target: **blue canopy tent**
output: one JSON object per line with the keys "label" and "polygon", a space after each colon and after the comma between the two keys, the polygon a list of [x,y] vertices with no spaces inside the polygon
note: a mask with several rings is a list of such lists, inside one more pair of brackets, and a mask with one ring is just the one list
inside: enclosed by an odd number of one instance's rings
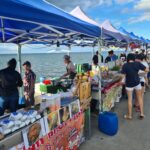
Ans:
{"label": "blue canopy tent", "polygon": [[127,31],[122,27],[121,28],[120,26],[119,31],[127,35],[131,38],[131,41],[135,42],[139,42],[140,40],[136,35],[135,37],[134,33],[130,33]]}
{"label": "blue canopy tent", "polygon": [[[29,1],[23,0],[1,0],[0,3],[0,16],[1,20],[0,24],[1,30],[1,42],[10,43],[24,44],[29,43],[47,43],[52,44],[50,43],[56,44],[59,38],[59,42],[63,39],[68,39],[76,37],[80,37],[82,33],[82,37],[87,36],[91,37],[92,39],[95,38],[99,37],[100,33],[100,29],[94,25],[92,25],[74,17],[63,11],[48,3],[43,0],[27,0]],[[9,32],[15,33],[12,35],[7,36],[8,31]],[[8,11],[7,6],[8,6],[8,4],[11,11]]]}
{"label": "blue canopy tent", "polygon": [[148,42],[145,38],[141,36],[140,38],[143,44],[146,44]]}
{"label": "blue canopy tent", "polygon": [[98,39],[100,37],[101,33],[101,29],[97,26],[86,22],[79,19],[60,9],[56,7],[44,0],[0,0],[0,41],[2,43],[14,43],[18,45],[18,59],[19,71],[22,72],[21,66],[21,46],[24,44],[42,44],[40,43],[49,44],[55,44],[59,45],[64,43],[61,42],[65,40],[78,39],[90,39],[94,41]]}
{"label": "blue canopy tent", "polygon": [[[21,45],[29,43],[39,44],[40,43],[48,43],[46,44],[56,43],[61,42],[62,39],[66,39],[77,38],[81,36],[82,34],[82,38],[86,37],[97,39],[100,35],[101,32],[99,27],[83,21],[77,18],[76,18],[64,11],[43,0],[0,0],[0,40],[3,43],[13,43],[18,44],[18,53],[20,66],[22,65],[21,64]],[[20,68],[20,72],[21,71],[21,67]]]}
{"label": "blue canopy tent", "polygon": [[141,43],[141,41],[140,37],[139,37],[132,32],[129,34],[136,40],[140,43]]}

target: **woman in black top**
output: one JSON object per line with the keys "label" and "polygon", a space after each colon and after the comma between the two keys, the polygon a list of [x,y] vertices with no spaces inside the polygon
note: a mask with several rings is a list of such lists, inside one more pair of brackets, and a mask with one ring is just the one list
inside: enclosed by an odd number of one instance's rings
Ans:
{"label": "woman in black top", "polygon": [[141,92],[142,87],[141,89],[140,79],[138,74],[139,70],[141,70],[146,71],[146,67],[139,62],[135,62],[135,55],[133,54],[128,54],[127,59],[127,63],[123,65],[122,72],[121,72],[124,76],[126,80],[125,82],[127,94],[128,96],[128,114],[124,116],[127,119],[132,119],[132,98],[133,90],[137,91],[136,92],[136,95],[138,99],[140,107],[140,118],[142,119],[144,118],[143,103]]}

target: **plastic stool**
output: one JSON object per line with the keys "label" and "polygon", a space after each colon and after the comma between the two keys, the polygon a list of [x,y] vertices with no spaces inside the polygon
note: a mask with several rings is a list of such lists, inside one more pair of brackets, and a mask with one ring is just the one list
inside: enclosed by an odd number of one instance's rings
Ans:
{"label": "plastic stool", "polygon": [[116,134],[117,134],[118,130],[118,118],[116,114],[111,112],[104,112],[99,114],[98,125],[100,131],[108,135],[113,136]]}

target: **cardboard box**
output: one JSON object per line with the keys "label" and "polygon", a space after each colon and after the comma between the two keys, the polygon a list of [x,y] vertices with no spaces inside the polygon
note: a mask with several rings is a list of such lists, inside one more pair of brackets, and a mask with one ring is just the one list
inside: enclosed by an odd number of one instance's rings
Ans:
{"label": "cardboard box", "polygon": [[83,82],[85,83],[81,83],[79,87],[79,96],[80,100],[84,100],[90,97],[91,95],[91,86],[90,82]]}

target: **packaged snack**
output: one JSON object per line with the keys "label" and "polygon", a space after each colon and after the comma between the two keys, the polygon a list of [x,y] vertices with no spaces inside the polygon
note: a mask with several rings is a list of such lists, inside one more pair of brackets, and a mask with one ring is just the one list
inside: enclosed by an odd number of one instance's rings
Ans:
{"label": "packaged snack", "polygon": [[21,122],[20,120],[15,120],[14,122],[16,126],[20,126]]}
{"label": "packaged snack", "polygon": [[5,129],[3,132],[4,135],[6,135],[10,133],[11,133],[11,129]]}
{"label": "packaged snack", "polygon": [[37,119],[33,118],[31,119],[31,123],[35,122],[36,120]]}
{"label": "packaged snack", "polygon": [[30,121],[31,122],[28,118],[25,122],[26,125],[29,125]]}
{"label": "packaged snack", "polygon": [[20,124],[20,128],[24,127],[26,125],[25,122],[23,122]]}
{"label": "packaged snack", "polygon": [[19,127],[18,126],[14,126],[11,130],[13,132],[19,129]]}
{"label": "packaged snack", "polygon": [[7,129],[11,128],[15,125],[14,121],[8,120],[10,119],[6,119],[2,121],[1,124],[1,125],[3,129]]}
{"label": "packaged snack", "polygon": [[10,119],[14,120],[18,120],[22,118],[23,117],[22,113],[18,112],[13,112],[12,114],[11,112]]}

